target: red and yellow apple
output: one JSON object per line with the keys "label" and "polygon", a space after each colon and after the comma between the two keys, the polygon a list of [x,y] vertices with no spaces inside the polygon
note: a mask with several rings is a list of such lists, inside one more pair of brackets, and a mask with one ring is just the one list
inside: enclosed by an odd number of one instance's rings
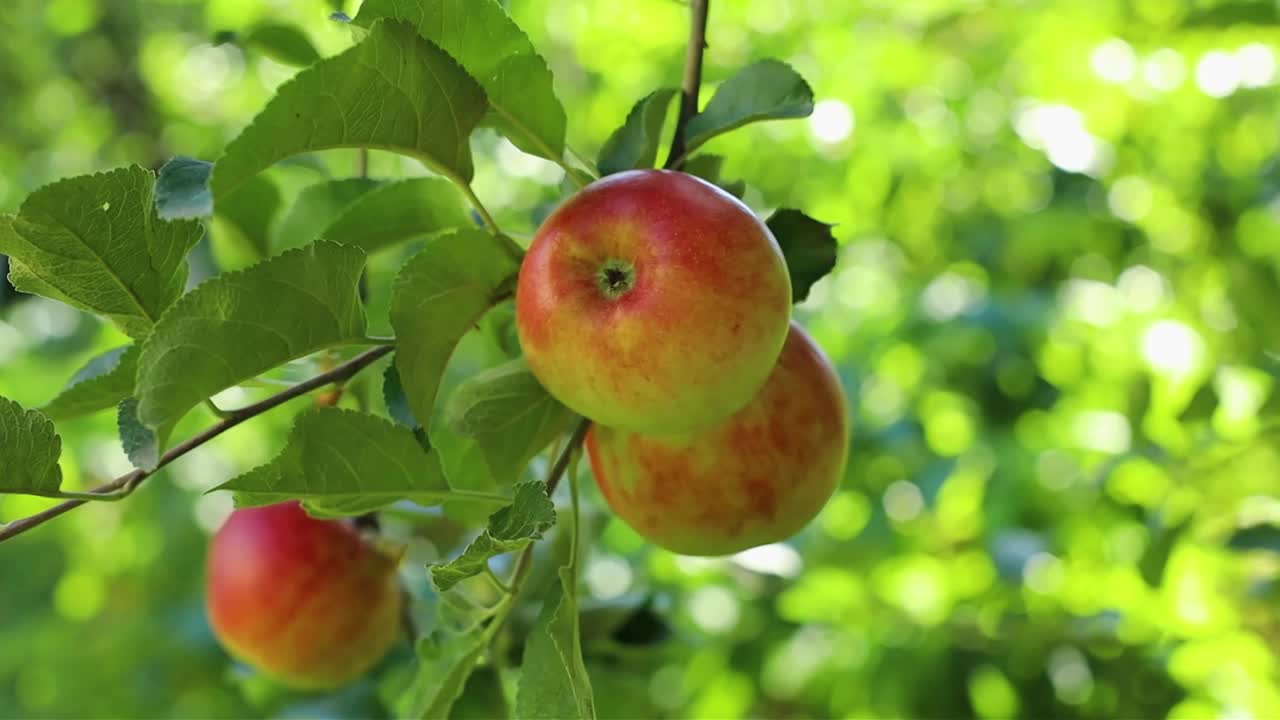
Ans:
{"label": "red and yellow apple", "polygon": [[846,461],[849,430],[846,405],[839,381],[829,361],[799,326],[792,324],[785,346],[769,378],[749,404],[713,428],[677,436],[651,436],[595,424],[586,435],[586,446],[596,481],[612,510],[646,540],[670,550],[688,555],[722,555],[789,538],[817,515],[837,487]]}
{"label": "red and yellow apple", "polygon": [[638,170],[614,174],[589,185],[556,209],[538,229],[520,268],[516,298],[517,328],[524,355],[532,372],[553,396],[573,410],[602,425],[652,434],[684,433],[716,424],[749,402],[771,372],[787,334],[792,302],[789,276],[779,246],[766,226],[740,201],[710,183],[683,173],[661,170]]}
{"label": "red and yellow apple", "polygon": [[235,656],[289,686],[304,689],[330,689],[360,677],[385,655],[399,633],[402,599],[396,576],[397,559],[381,553],[344,522],[312,518],[296,502],[236,510],[213,538],[208,557],[206,595],[208,615],[218,640]]}

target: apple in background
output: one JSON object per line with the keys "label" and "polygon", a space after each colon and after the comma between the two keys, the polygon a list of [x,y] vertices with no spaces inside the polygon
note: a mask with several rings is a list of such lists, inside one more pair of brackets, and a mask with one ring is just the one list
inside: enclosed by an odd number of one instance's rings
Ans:
{"label": "apple in background", "polygon": [[683,433],[716,424],[746,404],[769,375],[785,340],[791,309],[790,281],[781,250],[767,227],[740,201],[710,183],[683,173],[661,170],[635,170],[611,175],[586,187],[557,208],[539,228],[521,265],[516,296],[517,331],[529,368],[552,395],[574,411],[607,426],[653,434]]}
{"label": "apple in background", "polygon": [[613,511],[649,542],[679,553],[693,555],[723,555],[788,538],[815,517],[840,483],[846,461],[849,429],[846,404],[840,383],[829,361],[799,326],[792,324],[785,346],[767,382],[749,404],[715,427],[679,436],[650,436],[593,424],[585,441],[596,482]]}
{"label": "apple in background", "polygon": [[287,685],[301,689],[331,689],[358,678],[382,658],[399,634],[402,600],[396,573],[397,559],[383,554],[367,543],[354,528],[342,522],[312,518],[295,502],[235,510],[213,539],[208,553],[206,596],[209,619],[217,638],[233,655]]}

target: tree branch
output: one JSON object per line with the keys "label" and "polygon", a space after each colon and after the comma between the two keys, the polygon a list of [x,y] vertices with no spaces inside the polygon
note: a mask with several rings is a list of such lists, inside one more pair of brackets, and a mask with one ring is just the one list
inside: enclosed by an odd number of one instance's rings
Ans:
{"label": "tree branch", "polygon": [[[259,402],[226,413],[226,417],[200,433],[175,446],[161,456],[155,468],[149,471],[136,470],[92,489],[85,495],[110,495],[130,492],[155,472],[194,449],[208,442],[228,430],[252,418],[313,390],[331,383],[345,381],[369,365],[392,351],[392,345],[383,345],[371,349],[332,369],[288,388]],[[49,521],[89,501],[83,498],[64,502],[30,516],[0,526],[0,541],[4,541]]]}
{"label": "tree branch", "polygon": [[[573,455],[581,448],[591,424],[589,420],[583,417],[575,429],[569,441],[561,452],[548,474],[546,482],[548,496],[552,495],[569,465]],[[530,543],[521,554],[510,579],[507,584],[512,590],[512,594],[518,593],[531,564],[534,544]]]}
{"label": "tree branch", "polygon": [[706,47],[706,30],[709,0],[690,0],[692,18],[682,83],[681,101],[675,130],[667,160],[664,167],[668,169],[681,169],[686,151],[685,130],[689,120],[698,112],[698,99],[701,77],[704,51]]}

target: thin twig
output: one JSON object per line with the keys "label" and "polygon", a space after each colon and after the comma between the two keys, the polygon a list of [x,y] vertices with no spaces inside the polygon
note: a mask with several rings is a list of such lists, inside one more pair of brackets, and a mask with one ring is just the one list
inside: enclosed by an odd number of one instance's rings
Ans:
{"label": "thin twig", "polygon": [[[370,349],[333,369],[290,387],[261,401],[227,413],[226,417],[200,433],[175,446],[161,456],[155,468],[148,470],[136,470],[90,490],[89,495],[110,495],[121,491],[130,492],[155,472],[194,449],[201,446],[228,430],[254,417],[322,386],[348,379],[392,350],[392,346],[386,345]],[[51,520],[72,509],[84,504],[89,500],[75,499],[61,503],[36,514],[0,526],[0,541],[6,540]]]}
{"label": "thin twig", "polygon": [[709,0],[691,0],[691,24],[682,83],[681,103],[669,154],[664,167],[668,169],[678,169],[682,166],[686,152],[685,132],[688,121],[698,112],[698,98],[700,86],[704,51],[706,47],[706,31]]}
{"label": "thin twig", "polygon": [[[590,426],[590,421],[583,418],[575,429],[570,439],[561,452],[548,474],[546,481],[548,496],[553,494],[568,466],[572,457],[582,446]],[[530,543],[518,558],[516,566],[507,584],[511,589],[513,595],[518,593],[531,564],[534,544]]]}

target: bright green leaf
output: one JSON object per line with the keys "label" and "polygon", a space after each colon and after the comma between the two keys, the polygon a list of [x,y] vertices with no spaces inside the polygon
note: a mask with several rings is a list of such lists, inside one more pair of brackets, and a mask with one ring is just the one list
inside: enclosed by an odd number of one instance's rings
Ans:
{"label": "bright green leaf", "polygon": [[447,422],[461,434],[477,441],[494,478],[500,483],[513,481],[530,459],[557,437],[571,428],[576,415],[552,397],[532,374],[523,359],[516,359],[481,373],[461,383],[450,397],[445,410]]}
{"label": "bright green leaf", "polygon": [[606,175],[631,169],[653,167],[662,139],[660,135],[671,101],[678,91],[673,88],[659,88],[636,103],[627,116],[623,125],[614,131],[601,148],[597,164],[601,174]]}
{"label": "bright green leaf", "polygon": [[490,306],[511,290],[519,265],[502,240],[477,229],[464,229],[429,240],[421,251],[405,264],[393,285],[390,316],[397,338],[396,366],[414,416],[426,424],[432,416],[435,399],[444,369],[457,343]]}
{"label": "bright green leaf", "polygon": [[294,26],[277,23],[262,23],[249,30],[242,39],[242,45],[248,49],[258,52],[280,63],[297,67],[306,67],[321,59],[319,54],[307,36],[300,30]]}
{"label": "bright green leaf", "polygon": [[736,73],[721,84],[705,108],[691,119],[685,129],[686,153],[690,153],[712,138],[746,124],[762,120],[807,117],[813,111],[813,93],[807,82],[790,66],[777,60],[765,59],[751,64]]}
{"label": "bright green leaf", "polygon": [[450,56],[402,23],[385,22],[376,25],[365,40],[354,48],[310,66],[285,83],[255,120],[229,145],[213,171],[212,187],[215,198],[220,198],[271,164],[298,153],[343,147],[369,147],[395,151],[419,159],[441,173],[466,182],[472,177],[469,136],[487,109],[484,92]]}
{"label": "bright green leaf", "polygon": [[283,363],[326,348],[364,341],[365,317],[356,291],[365,256],[360,249],[322,241],[281,255],[241,271],[216,276],[188,293],[166,312],[142,346],[136,393],[139,400],[138,414],[143,423],[153,428],[177,421],[187,410],[222,390],[249,379]]}
{"label": "bright green leaf", "polygon": [[332,407],[310,409],[298,416],[283,451],[269,463],[232,479],[216,489],[235,491],[237,503],[243,506],[264,505],[296,497],[325,514],[353,515],[377,509],[398,500],[407,499],[426,505],[436,505],[451,496],[437,459],[422,448],[411,431],[376,415]]}
{"label": "bright green leaf", "polygon": [[433,582],[442,593],[460,581],[482,573],[491,557],[522,549],[531,542],[541,538],[543,533],[555,524],[555,509],[546,491],[546,485],[540,481],[526,481],[516,485],[512,504],[497,511],[490,516],[487,527],[458,557],[446,563],[431,568]]}
{"label": "bright green leaf", "polygon": [[832,225],[818,221],[795,209],[784,208],[776,211],[765,222],[780,245],[789,271],[793,293],[793,302],[801,302],[807,297],[811,286],[834,268],[837,254],[837,243],[831,231]]}
{"label": "bright green leaf", "polygon": [[41,412],[53,421],[80,416],[115,406],[133,392],[138,352],[138,345],[129,345],[111,349],[89,360],[72,378],[64,389],[49,403],[41,408]]}
{"label": "bright green leaf", "polygon": [[61,472],[58,462],[61,450],[61,441],[50,420],[37,411],[25,409],[15,402],[0,396],[0,493],[18,493],[56,497],[60,495]]}
{"label": "bright green leaf", "polygon": [[499,129],[514,145],[527,152],[560,162],[565,140],[566,114],[554,92],[551,72],[528,38],[495,0],[366,0],[353,23],[367,27],[382,17],[408,21],[426,38],[437,44],[458,61],[484,87],[490,106],[489,122]]}
{"label": "bright green leaf", "polygon": [[0,216],[0,252],[10,256],[10,280],[18,290],[40,294],[110,318],[133,338],[144,337],[164,310],[183,292],[187,271],[185,256],[201,235],[200,224],[190,221],[163,222],[153,205],[154,179],[149,171],[135,166],[104,173],[71,178],[42,187],[27,198],[16,216]]}

